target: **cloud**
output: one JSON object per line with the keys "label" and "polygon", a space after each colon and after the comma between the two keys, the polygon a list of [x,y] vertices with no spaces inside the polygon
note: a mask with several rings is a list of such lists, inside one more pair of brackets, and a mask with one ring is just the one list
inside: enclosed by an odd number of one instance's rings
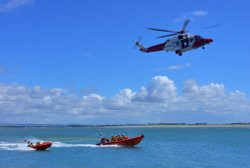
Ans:
{"label": "cloud", "polygon": [[187,13],[181,17],[180,17],[174,20],[177,22],[180,22],[181,20],[181,22],[186,20],[187,19],[195,20],[196,19],[199,17],[202,17],[208,15],[208,12],[203,10],[197,10],[189,13]]}
{"label": "cloud", "polygon": [[154,77],[153,77],[147,87],[142,87],[141,89],[134,97],[136,101],[153,102],[161,102],[170,101],[176,98],[176,88],[173,81],[168,78],[169,77],[163,76],[156,76]]}
{"label": "cloud", "polygon": [[0,123],[70,123],[93,124],[137,123],[170,122],[206,122],[211,123],[246,122],[250,122],[250,102],[245,93],[237,90],[232,92],[227,92],[224,84],[212,83],[205,85],[198,85],[196,81],[192,80],[186,80],[182,89],[178,90],[173,80],[165,76],[154,76],[146,86],[142,86],[137,92],[127,88],[122,90],[113,96],[108,98],[98,94],[92,94],[85,96],[79,96],[79,94],[74,94],[66,89],[59,88],[43,89],[39,86],[30,88],[17,84],[0,84]]}
{"label": "cloud", "polygon": [[159,68],[154,71],[157,71],[159,72],[164,71],[170,71],[183,70],[183,69],[191,67],[191,64],[189,63],[186,63],[178,65],[173,65],[169,66],[166,68]]}
{"label": "cloud", "polygon": [[209,13],[203,10],[198,10],[197,11],[193,11],[193,12],[189,14],[192,16],[205,16]]}
{"label": "cloud", "polygon": [[190,63],[184,63],[186,64],[177,65],[173,65],[168,67],[168,70],[181,70],[192,66],[191,65]]}
{"label": "cloud", "polygon": [[7,0],[7,1],[0,3],[0,12],[8,12],[14,10],[14,9],[29,5],[32,3],[33,3],[34,0]]}

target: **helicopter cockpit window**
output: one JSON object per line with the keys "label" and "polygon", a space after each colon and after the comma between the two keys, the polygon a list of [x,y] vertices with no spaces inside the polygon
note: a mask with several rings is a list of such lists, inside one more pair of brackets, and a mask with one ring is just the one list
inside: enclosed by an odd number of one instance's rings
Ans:
{"label": "helicopter cockpit window", "polygon": [[200,36],[195,36],[195,39],[198,41],[201,39]]}

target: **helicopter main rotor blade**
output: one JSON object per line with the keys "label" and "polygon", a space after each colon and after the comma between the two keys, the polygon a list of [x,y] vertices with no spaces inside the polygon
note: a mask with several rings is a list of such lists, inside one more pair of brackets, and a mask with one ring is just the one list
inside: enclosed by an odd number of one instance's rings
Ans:
{"label": "helicopter main rotor blade", "polygon": [[157,31],[166,32],[177,33],[177,31],[171,30],[162,29],[156,28],[149,28],[147,29]]}
{"label": "helicopter main rotor blade", "polygon": [[186,31],[185,30],[187,26],[190,21],[190,19],[186,19],[188,20],[185,20],[182,30],[182,31]]}
{"label": "helicopter main rotor blade", "polygon": [[200,28],[202,29],[200,30],[204,30],[218,27],[222,25],[223,24],[217,24],[213,25]]}
{"label": "helicopter main rotor blade", "polygon": [[174,33],[172,34],[165,35],[161,36],[156,37],[158,38],[162,38],[172,36],[178,35],[180,33]]}

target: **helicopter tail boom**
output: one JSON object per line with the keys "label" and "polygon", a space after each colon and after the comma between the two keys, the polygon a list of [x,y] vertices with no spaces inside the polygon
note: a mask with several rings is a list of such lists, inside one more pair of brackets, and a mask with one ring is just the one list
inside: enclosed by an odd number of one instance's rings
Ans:
{"label": "helicopter tail boom", "polygon": [[166,43],[165,42],[160,44],[159,44],[146,48],[141,44],[137,41],[135,44],[135,45],[139,47],[140,51],[145,52],[149,53],[147,52],[153,52],[165,50],[164,49]]}
{"label": "helicopter tail boom", "polygon": [[148,52],[148,49],[143,46],[143,45],[139,43],[139,42],[138,40],[135,44],[140,50],[140,51],[144,52]]}

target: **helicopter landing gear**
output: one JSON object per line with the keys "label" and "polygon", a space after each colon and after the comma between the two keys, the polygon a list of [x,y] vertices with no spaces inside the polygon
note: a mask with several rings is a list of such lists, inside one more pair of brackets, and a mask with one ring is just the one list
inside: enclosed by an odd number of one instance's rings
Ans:
{"label": "helicopter landing gear", "polygon": [[180,56],[182,56],[182,52],[180,51],[176,51],[174,52]]}

